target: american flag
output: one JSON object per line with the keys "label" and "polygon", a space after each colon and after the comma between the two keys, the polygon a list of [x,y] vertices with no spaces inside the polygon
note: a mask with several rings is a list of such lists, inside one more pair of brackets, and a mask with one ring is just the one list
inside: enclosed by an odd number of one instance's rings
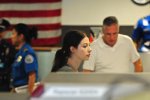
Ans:
{"label": "american flag", "polygon": [[[30,26],[36,26],[38,29],[38,39],[32,41],[32,45],[41,46],[46,46],[58,44],[60,42],[61,34],[61,0],[0,0],[0,18],[4,18],[9,20],[12,25],[14,25],[18,23],[24,23],[29,25]],[[11,30],[6,36],[5,38],[10,39],[11,34]]]}

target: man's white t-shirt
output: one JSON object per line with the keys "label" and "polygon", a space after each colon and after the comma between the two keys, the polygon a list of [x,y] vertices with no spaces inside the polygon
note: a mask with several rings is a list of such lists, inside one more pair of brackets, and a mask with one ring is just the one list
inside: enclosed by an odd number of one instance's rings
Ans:
{"label": "man's white t-shirt", "polygon": [[118,34],[118,38],[116,44],[112,47],[111,47],[104,43],[102,36],[98,36],[100,37],[92,43],[91,46],[92,50],[91,55],[89,59],[90,60],[85,61],[83,65],[83,69],[90,70],[97,72],[107,72],[122,73],[131,72],[131,63],[133,63],[139,59],[140,57],[130,37],[129,37],[125,35]]}

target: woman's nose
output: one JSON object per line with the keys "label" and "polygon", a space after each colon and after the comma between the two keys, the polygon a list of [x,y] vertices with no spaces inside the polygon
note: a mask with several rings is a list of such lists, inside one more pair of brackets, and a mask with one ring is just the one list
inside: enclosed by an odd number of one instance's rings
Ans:
{"label": "woman's nose", "polygon": [[89,47],[88,51],[91,52],[93,50]]}

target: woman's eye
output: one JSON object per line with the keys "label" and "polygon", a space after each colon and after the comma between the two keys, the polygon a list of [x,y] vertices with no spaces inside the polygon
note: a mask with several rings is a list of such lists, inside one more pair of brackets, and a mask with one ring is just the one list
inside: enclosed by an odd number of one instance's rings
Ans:
{"label": "woman's eye", "polygon": [[87,46],[87,44],[85,44],[81,47],[86,48]]}
{"label": "woman's eye", "polygon": [[83,46],[85,48],[88,46]]}

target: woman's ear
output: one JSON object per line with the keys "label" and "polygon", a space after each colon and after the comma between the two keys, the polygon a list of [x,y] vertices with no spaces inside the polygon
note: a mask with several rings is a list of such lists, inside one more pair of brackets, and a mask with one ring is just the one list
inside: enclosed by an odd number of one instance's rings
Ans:
{"label": "woman's ear", "polygon": [[71,52],[74,53],[76,49],[75,47],[71,46],[70,49]]}
{"label": "woman's ear", "polygon": [[21,34],[19,35],[19,39],[24,41],[24,36],[25,35]]}

